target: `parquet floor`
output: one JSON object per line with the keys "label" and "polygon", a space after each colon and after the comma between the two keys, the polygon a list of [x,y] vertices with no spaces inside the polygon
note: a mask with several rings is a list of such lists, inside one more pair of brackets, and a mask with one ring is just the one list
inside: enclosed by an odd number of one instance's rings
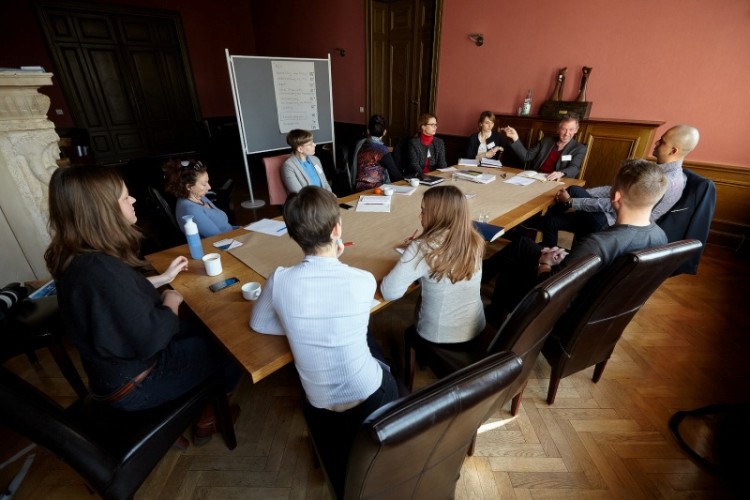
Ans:
{"label": "parquet floor", "polygon": [[[673,412],[720,402],[749,401],[750,315],[745,301],[750,289],[750,263],[727,249],[709,246],[697,277],[681,276],[670,280],[658,290],[628,327],[598,384],[590,382],[591,370],[563,379],[554,406],[545,403],[549,369],[542,358],[536,362],[519,416],[513,419],[506,410],[499,411],[480,430],[475,455],[466,459],[455,493],[456,499],[618,499],[747,498],[748,493],[733,492],[717,477],[699,468],[679,449],[666,424]],[[319,470],[312,467],[300,405],[301,390],[292,366],[256,385],[244,379],[234,397],[243,409],[236,426],[239,446],[230,453],[217,437],[205,447],[169,452],[143,485],[136,498],[213,499],[330,499]],[[90,497],[81,479],[68,467],[43,450],[36,449],[37,457],[15,498],[20,499],[74,499]],[[396,363],[402,363],[400,334],[411,320],[413,296],[374,316],[370,325]],[[47,353],[40,351],[41,365],[31,367],[25,358],[17,358],[8,364],[64,403],[71,401],[72,393]],[[0,427],[0,462],[29,444]],[[6,486],[21,465],[22,459],[0,470],[0,489]],[[420,370],[416,385],[428,384],[433,375]]]}

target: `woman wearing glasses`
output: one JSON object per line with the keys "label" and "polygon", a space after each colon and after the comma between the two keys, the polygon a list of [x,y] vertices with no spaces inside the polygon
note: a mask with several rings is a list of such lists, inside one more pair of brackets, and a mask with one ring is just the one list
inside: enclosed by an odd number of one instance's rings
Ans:
{"label": "woman wearing glasses", "polygon": [[199,161],[193,160],[171,160],[164,167],[167,174],[167,183],[165,187],[166,191],[174,195],[177,199],[175,214],[178,225],[182,228],[184,223],[182,217],[186,215],[192,215],[197,226],[201,238],[203,238],[230,231],[235,228],[229,223],[227,214],[213,204],[206,196],[211,188],[206,166]]}
{"label": "woman wearing glasses", "polygon": [[445,146],[442,140],[435,136],[437,129],[437,119],[433,114],[425,113],[418,118],[418,134],[409,140],[406,150],[406,164],[404,169],[406,177],[420,177],[423,173],[426,174],[439,168],[443,168],[447,167],[445,152]]}

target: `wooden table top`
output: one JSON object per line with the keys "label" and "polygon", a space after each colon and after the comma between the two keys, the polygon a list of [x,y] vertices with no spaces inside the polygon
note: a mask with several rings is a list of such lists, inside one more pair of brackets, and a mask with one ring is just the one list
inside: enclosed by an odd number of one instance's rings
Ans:
{"label": "wooden table top", "polygon": [[[258,334],[249,327],[249,320],[254,302],[243,300],[240,289],[242,283],[257,281],[264,285],[270,262],[265,262],[260,273],[250,267],[229,252],[216,250],[211,244],[225,238],[234,238],[245,243],[239,249],[258,250],[258,254],[277,259],[271,269],[279,265],[291,265],[302,259],[302,253],[288,236],[274,237],[239,229],[202,240],[204,253],[219,252],[221,257],[223,271],[219,276],[208,277],[200,260],[190,260],[189,269],[179,274],[170,286],[182,294],[186,303],[227,349],[249,372],[255,383],[293,361],[286,337]],[[347,248],[341,258],[341,262],[373,272],[378,283],[396,262],[399,256],[392,248],[411,234],[419,225],[418,215],[422,192],[428,188],[420,186],[412,196],[393,195],[391,213],[361,213],[354,210],[342,210],[344,241],[354,240],[355,246]],[[538,182],[525,196],[516,196],[528,187],[510,186],[500,178],[486,185],[465,181],[455,181],[457,186],[466,193],[477,194],[469,202],[473,217],[478,210],[487,211],[492,218],[491,222],[508,230],[549,206],[553,202],[554,194],[564,185],[554,182],[544,183]],[[186,244],[146,256],[158,273],[164,272],[173,259],[181,255],[190,256]],[[236,276],[240,282],[213,294],[208,289],[208,285]],[[470,168],[493,174],[516,174],[518,170],[506,168],[500,169]],[[381,301],[373,308],[374,312],[386,306],[378,289],[375,299]],[[343,203],[355,202],[359,197],[359,193],[339,199]],[[583,184],[581,180],[565,179],[565,184]],[[269,253],[263,246],[271,249],[275,244],[279,251]],[[450,179],[450,173],[440,174]],[[379,245],[389,250],[378,249]]]}

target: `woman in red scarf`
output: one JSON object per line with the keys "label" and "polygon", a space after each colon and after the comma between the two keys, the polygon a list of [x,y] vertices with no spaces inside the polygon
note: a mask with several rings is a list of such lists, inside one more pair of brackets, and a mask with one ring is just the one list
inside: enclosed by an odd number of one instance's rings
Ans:
{"label": "woman in red scarf", "polygon": [[425,113],[419,116],[418,123],[419,131],[418,135],[410,139],[407,146],[406,151],[405,177],[419,177],[437,169],[447,167],[445,155],[445,146],[442,140],[435,136],[437,129],[437,119],[433,114]]}

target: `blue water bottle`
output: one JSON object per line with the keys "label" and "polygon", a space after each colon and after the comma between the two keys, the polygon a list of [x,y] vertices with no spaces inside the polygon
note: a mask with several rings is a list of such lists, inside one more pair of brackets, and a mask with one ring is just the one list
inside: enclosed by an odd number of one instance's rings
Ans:
{"label": "blue water bottle", "polygon": [[189,248],[191,258],[196,259],[201,259],[204,255],[200,238],[197,226],[193,220],[193,215],[186,215],[181,218],[184,220],[184,230]]}

